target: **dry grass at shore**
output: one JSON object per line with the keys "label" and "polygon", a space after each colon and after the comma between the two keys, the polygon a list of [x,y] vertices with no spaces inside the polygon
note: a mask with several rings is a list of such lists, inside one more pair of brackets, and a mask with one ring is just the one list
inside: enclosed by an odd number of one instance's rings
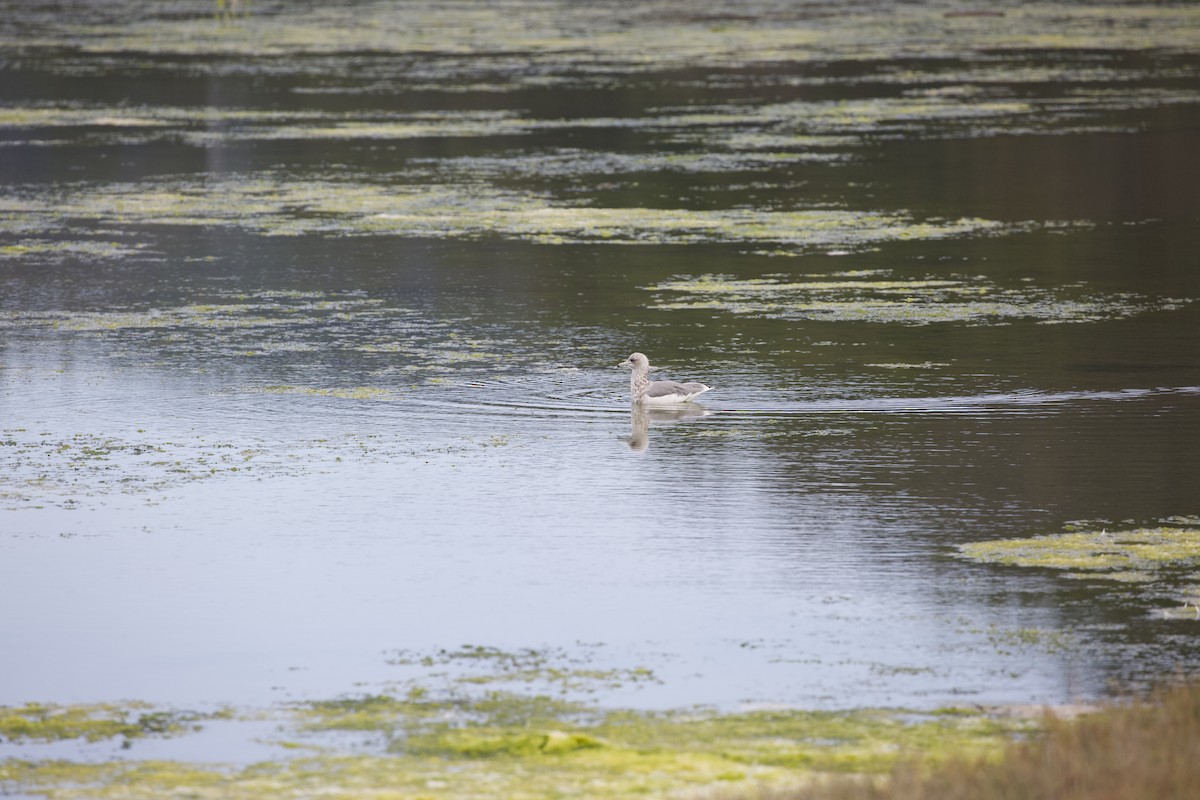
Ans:
{"label": "dry grass at shore", "polygon": [[1050,720],[1043,735],[1010,745],[999,760],[952,760],[930,768],[918,759],[899,763],[888,778],[878,781],[835,781],[796,791],[760,795],[771,800],[1149,800],[1193,800],[1200,795],[1200,683],[1192,682],[1158,689],[1148,698],[1117,706],[1074,721]]}

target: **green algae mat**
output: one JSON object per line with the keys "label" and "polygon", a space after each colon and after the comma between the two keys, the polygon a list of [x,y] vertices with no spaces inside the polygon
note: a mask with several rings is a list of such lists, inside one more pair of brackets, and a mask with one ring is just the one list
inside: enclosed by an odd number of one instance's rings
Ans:
{"label": "green algae mat", "polygon": [[[27,705],[0,709],[0,746],[6,751],[34,744],[69,753],[73,742],[87,742],[87,758],[8,759],[0,763],[0,786],[50,797],[309,797],[317,793],[341,796],[460,797],[658,796],[695,787],[794,787],[834,774],[881,773],[903,756],[991,755],[1014,735],[1035,729],[1031,720],[955,709],[927,712],[875,709],[818,712],[779,708],[724,713],[702,708],[664,712],[604,709],[562,696],[617,683],[655,680],[647,670],[593,670],[547,651],[506,652],[495,648],[465,647],[457,651],[410,656],[411,662],[444,669],[471,665],[469,674],[387,692],[295,703],[255,711],[226,708],[207,713],[166,710],[143,704],[108,704],[88,706]],[[239,727],[267,721],[270,731],[258,745],[273,748],[276,757],[250,763],[201,763],[140,756],[148,740],[172,740],[178,745],[216,725],[236,739]],[[552,691],[543,695],[491,687],[513,683]],[[103,753],[123,750],[127,757],[105,758]]]}

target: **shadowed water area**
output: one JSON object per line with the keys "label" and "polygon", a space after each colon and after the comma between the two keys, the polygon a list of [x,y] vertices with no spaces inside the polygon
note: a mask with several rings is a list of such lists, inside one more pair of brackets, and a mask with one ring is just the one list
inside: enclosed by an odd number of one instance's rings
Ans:
{"label": "shadowed water area", "polygon": [[[649,709],[783,705],[820,709],[1073,702],[1200,665],[1200,58],[1200,10],[1181,4],[931,4],[725,2],[585,4],[514,0],[502,3],[257,3],[222,21],[208,2],[0,4],[0,642],[0,705],[140,700],[172,707],[256,707],[367,692],[459,668],[463,645],[544,654],[612,677],[588,688],[606,706]],[[660,377],[716,387],[692,407],[631,411],[623,358],[644,351]],[[973,549],[974,543],[1075,533],[1088,541],[1053,539],[1059,562]],[[1067,546],[1122,554],[1098,562]]]}

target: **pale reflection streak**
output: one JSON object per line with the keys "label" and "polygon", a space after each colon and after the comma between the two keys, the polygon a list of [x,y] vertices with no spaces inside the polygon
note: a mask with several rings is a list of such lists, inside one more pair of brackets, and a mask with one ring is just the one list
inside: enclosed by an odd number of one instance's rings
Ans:
{"label": "pale reflection streak", "polygon": [[674,424],[688,419],[709,416],[715,412],[693,403],[670,408],[649,408],[639,403],[632,403],[631,408],[631,433],[627,440],[630,449],[636,452],[643,452],[648,449],[650,441],[649,428],[651,424],[660,425]]}

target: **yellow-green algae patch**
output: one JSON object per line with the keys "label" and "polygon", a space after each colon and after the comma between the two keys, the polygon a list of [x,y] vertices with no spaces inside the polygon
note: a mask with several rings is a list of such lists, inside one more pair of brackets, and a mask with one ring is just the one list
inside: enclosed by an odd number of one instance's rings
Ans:
{"label": "yellow-green algae patch", "polygon": [[37,258],[44,259],[61,259],[73,257],[84,259],[117,259],[136,254],[140,251],[140,247],[116,242],[80,240],[61,240],[57,241],[35,238],[21,240],[17,243],[0,246],[0,260]]}
{"label": "yellow-green algae patch", "polygon": [[50,742],[78,739],[94,742],[106,739],[121,738],[127,740],[151,736],[166,736],[181,735],[198,729],[200,720],[214,718],[214,715],[162,710],[146,703],[135,702],[126,704],[105,703],[101,704],[66,705],[29,703],[22,706],[0,707],[0,741],[20,742]]}
{"label": "yellow-green algae patch", "polygon": [[[662,310],[715,310],[764,317],[922,325],[940,322],[963,322],[971,324],[1002,324],[1018,319],[1031,319],[1044,324],[1085,322],[1128,317],[1146,311],[1175,309],[1190,301],[1175,299],[1152,299],[1128,293],[1071,296],[1030,285],[1004,287],[982,276],[897,279],[874,274],[837,280],[801,280],[788,276],[774,276],[758,279],[740,279],[719,275],[681,276],[646,287],[658,297],[653,307]],[[919,231],[921,238],[936,238],[940,233]],[[908,238],[907,230],[896,238]]]}
{"label": "yellow-green algae patch", "polygon": [[[443,722],[445,701],[377,697],[361,699],[370,723],[384,731],[409,730],[391,738],[388,753],[353,754],[331,750],[316,756],[257,763],[241,769],[183,762],[114,760],[100,763],[11,760],[0,762],[0,782],[11,789],[56,798],[157,798],[165,795],[234,798],[303,798],[317,795],[452,798],[514,798],[659,796],[682,790],[728,784],[794,786],[815,780],[824,772],[879,774],[903,755],[917,754],[935,760],[951,754],[987,755],[996,752],[1014,734],[1032,730],[1033,723],[952,712],[916,715],[894,710],[814,712],[785,709],[736,714],[705,712],[595,712],[596,719],[581,723],[553,712],[541,718],[509,713],[509,723],[497,722],[504,715],[488,714],[474,722]],[[414,716],[427,722],[424,731],[411,731]],[[336,713],[340,717],[355,702],[347,700]],[[514,699],[525,709],[537,698]]]}
{"label": "yellow-green algae patch", "polygon": [[[509,344],[505,340],[465,335],[456,330],[454,321],[421,319],[410,309],[391,305],[358,292],[261,292],[245,293],[212,292],[205,303],[102,311],[55,310],[51,311],[0,310],[0,330],[46,330],[66,334],[115,339],[140,347],[143,354],[183,355],[192,360],[197,354],[238,358],[267,356],[277,353],[342,350],[394,356],[392,365],[399,370],[430,373],[460,371],[463,365],[494,366],[504,361]],[[388,399],[394,387],[297,387],[278,385],[257,391],[365,399]]]}
{"label": "yellow-green algae patch", "polygon": [[[415,679],[377,692],[284,704],[265,712],[225,714],[227,720],[271,719],[278,724],[281,759],[240,766],[162,761],[38,761],[15,757],[0,762],[0,785],[6,790],[58,798],[158,798],[166,795],[205,798],[307,798],[316,796],[464,798],[647,797],[728,785],[748,787],[804,785],[830,773],[879,774],[905,756],[933,762],[949,756],[990,756],[1012,738],[1036,729],[1037,721],[952,709],[930,712],[883,709],[814,711],[783,707],[727,712],[706,708],[648,711],[605,708],[576,699],[590,685],[605,688],[653,679],[647,670],[598,668],[599,645],[580,645],[580,649],[502,649],[471,645],[428,653],[401,651],[389,661],[398,668],[417,670]],[[95,707],[56,707],[61,716],[88,716]],[[517,684],[519,691],[495,690],[500,683]]]}
{"label": "yellow-green algae patch", "polygon": [[860,247],[888,241],[941,238],[1004,231],[1006,225],[984,219],[916,220],[903,213],[818,209],[779,211],[742,208],[722,209],[576,206],[538,192],[504,190],[482,184],[394,184],[344,180],[294,180],[294,176],[268,172],[196,182],[166,179],[130,184],[95,184],[65,187],[53,197],[0,197],[0,212],[22,229],[59,225],[63,217],[110,225],[152,225],[159,224],[236,227],[268,235],[296,235],[318,233],[397,235],[446,239],[468,239],[495,236],[547,244],[602,242],[626,244],[773,243],[805,248]]}
{"label": "yellow-green algae patch", "polygon": [[557,78],[677,68],[707,69],[834,59],[871,61],[917,55],[931,59],[968,53],[1044,49],[1192,51],[1200,25],[1200,13],[1188,4],[1080,4],[1041,2],[1006,6],[1000,15],[946,17],[944,4],[888,5],[854,2],[840,5],[835,15],[803,4],[768,2],[745,8],[682,7],[667,0],[647,0],[616,16],[607,7],[568,2],[451,3],[423,0],[396,6],[390,3],[259,6],[233,20],[214,20],[213,4],[197,4],[190,13],[148,13],[143,6],[111,1],[83,18],[16,27],[0,39],[0,45],[19,53],[68,44],[82,53],[138,52],[165,55],[240,54],[257,56],[330,53],[434,54],[451,63],[421,78],[478,82],[481,75],[521,61],[530,66],[503,81],[536,86]]}
{"label": "yellow-green algae patch", "polygon": [[526,690],[535,683],[558,695],[592,693],[600,689],[610,689],[658,681],[652,671],[645,668],[598,668],[592,661],[595,648],[579,645],[574,653],[561,648],[526,648],[507,650],[490,646],[467,644],[455,649],[442,649],[429,653],[398,651],[390,656],[387,662],[395,666],[448,669],[454,669],[456,683],[465,686],[515,684]]}
{"label": "yellow-green algae patch", "polygon": [[1172,619],[1200,619],[1200,527],[1163,525],[1159,527],[1124,530],[1076,530],[1058,534],[970,543],[958,546],[962,557],[981,563],[1060,570],[1063,577],[1080,580],[1101,579],[1128,585],[1159,597],[1173,598],[1182,603],[1182,607],[1156,608],[1155,615]]}
{"label": "yellow-green algae patch", "polygon": [[[303,736],[342,731],[376,735],[401,773],[398,780],[426,779],[441,764],[435,796],[470,796],[482,786],[491,786],[497,795],[530,797],[651,795],[730,781],[785,785],[803,782],[822,772],[875,772],[889,767],[904,752],[935,758],[949,751],[988,754],[1015,732],[1029,731],[1031,725],[956,712],[917,713],[891,709],[816,711],[782,708],[728,713],[702,708],[662,711],[606,710],[576,699],[591,686],[611,688],[655,679],[644,669],[597,669],[588,653],[573,655],[557,649],[500,650],[492,647],[468,646],[427,654],[401,652],[391,662],[443,676],[441,689],[416,681],[404,691],[376,693],[293,705],[290,711]],[[357,776],[368,775],[377,765],[370,759],[332,757],[312,763],[339,771],[353,764]],[[520,691],[496,690],[497,684],[516,684]]]}
{"label": "yellow-green algae patch", "polygon": [[292,394],[306,396],[327,397],[356,400],[392,400],[401,396],[398,391],[386,388],[365,386],[337,388],[324,388],[287,385],[273,385],[263,387],[258,391],[269,394]]}
{"label": "yellow-green algae patch", "polygon": [[[54,506],[71,509],[82,508],[86,499],[114,495],[144,495],[167,491],[190,483],[220,478],[279,476],[330,469],[345,459],[368,461],[390,457],[394,450],[385,448],[375,435],[348,434],[337,440],[307,439],[281,445],[256,439],[237,441],[211,440],[192,434],[167,440],[143,433],[114,435],[88,433],[54,436],[18,429],[1,429],[0,434],[0,509]],[[368,400],[387,399],[366,387],[353,390],[312,391],[318,396]]]}
{"label": "yellow-green algae patch", "polygon": [[[702,144],[702,152],[637,154],[572,149],[501,156],[419,159],[414,165],[431,165],[474,179],[516,174],[552,176],[660,171],[704,172],[754,170],[794,162],[836,162],[848,159],[847,151],[868,137],[893,136],[909,132],[975,136],[1034,131],[1065,133],[1071,130],[1122,127],[1110,117],[1113,111],[1197,103],[1200,92],[1124,85],[1101,90],[1076,86],[1052,97],[1016,101],[970,83],[943,86],[954,74],[901,73],[918,86],[901,96],[773,103],[651,108],[645,114],[619,117],[532,118],[516,110],[482,111],[469,109],[401,112],[343,112],[165,106],[38,105],[0,107],[0,129],[65,129],[57,140],[9,138],[6,145],[64,145],[81,137],[89,143],[170,141],[205,146],[242,141],[318,140],[343,141],[522,136],[587,129],[639,130],[675,143]],[[937,87],[919,86],[934,81]]]}
{"label": "yellow-green algae patch", "polygon": [[1074,532],[1025,538],[970,543],[960,546],[960,552],[970,559],[988,563],[1067,570],[1092,573],[1102,577],[1109,573],[1119,576],[1130,571],[1148,574],[1167,567],[1194,567],[1200,564],[1200,529],[1159,527],[1126,531],[1106,531]]}

